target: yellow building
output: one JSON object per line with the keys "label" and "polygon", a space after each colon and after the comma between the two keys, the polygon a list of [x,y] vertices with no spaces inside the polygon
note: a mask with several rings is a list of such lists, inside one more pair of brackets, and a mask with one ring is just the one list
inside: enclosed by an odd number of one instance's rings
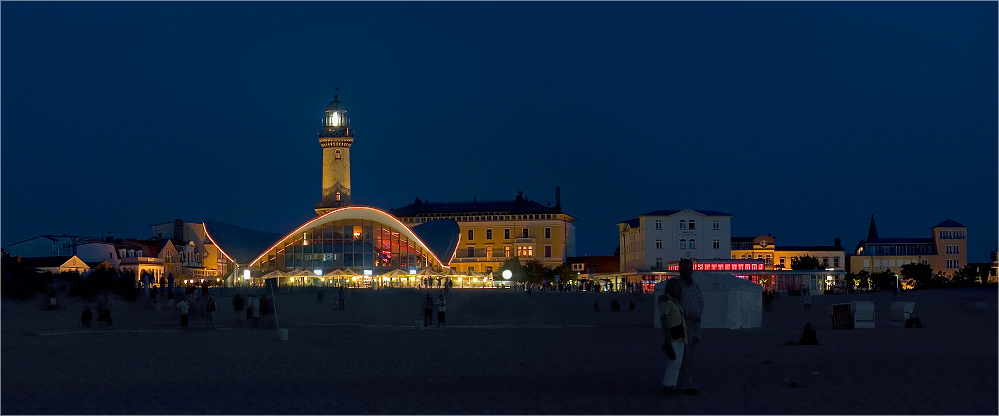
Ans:
{"label": "yellow building", "polygon": [[898,273],[904,264],[927,264],[937,275],[952,276],[967,264],[967,227],[953,220],[948,219],[933,227],[930,238],[879,238],[874,218],[872,215],[867,239],[861,240],[850,259],[849,270],[852,274],[865,270],[872,274],[888,270]]}
{"label": "yellow building", "polygon": [[763,235],[755,237],[732,237],[731,259],[763,259],[767,270],[791,270],[792,261],[807,256],[816,258],[820,263],[836,270],[846,270],[846,254],[840,243],[840,239],[836,238],[833,246],[776,246],[775,238],[769,235]]}
{"label": "yellow building", "polygon": [[502,263],[512,257],[517,257],[522,263],[534,259],[549,267],[554,268],[564,264],[566,258],[575,255],[575,218],[562,211],[557,187],[555,206],[546,206],[528,199],[519,193],[515,200],[494,201],[435,202],[416,200],[413,204],[389,211],[404,223],[411,226],[439,219],[452,219],[457,222],[460,229],[460,239],[454,258],[450,264],[451,268],[464,272],[470,271],[487,274],[498,270]]}

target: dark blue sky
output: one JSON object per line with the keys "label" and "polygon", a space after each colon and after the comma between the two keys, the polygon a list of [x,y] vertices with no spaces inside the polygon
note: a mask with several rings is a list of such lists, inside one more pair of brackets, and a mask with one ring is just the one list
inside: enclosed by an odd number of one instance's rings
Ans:
{"label": "dark blue sky", "polygon": [[2,80],[2,245],[44,234],[105,235],[109,224],[117,237],[149,237],[149,225],[179,218],[191,221],[211,219],[284,234],[312,217],[321,192],[321,151],[317,138],[322,112],[338,86],[356,132],[352,155],[352,196],[357,203],[385,208],[404,206],[417,197],[437,201],[513,198],[518,191],[541,203],[554,200],[554,188],[560,185],[563,210],[577,217],[577,254],[608,255],[619,245],[616,223],[656,209],[709,209],[732,213],[733,237],[772,233],[782,245],[827,245],[840,236],[848,252],[865,235],[873,211],[882,237],[929,237],[931,226],[950,218],[969,226],[969,261],[985,261],[997,244],[997,126],[997,3],[866,2],[410,3],[363,2],[247,3],[3,2],[0,6],[0,76]]}

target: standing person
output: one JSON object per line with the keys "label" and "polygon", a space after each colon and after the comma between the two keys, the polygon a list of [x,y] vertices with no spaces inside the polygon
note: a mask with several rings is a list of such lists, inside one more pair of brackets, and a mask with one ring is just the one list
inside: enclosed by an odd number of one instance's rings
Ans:
{"label": "standing person", "polygon": [[216,329],[215,326],[214,317],[216,309],[216,304],[214,298],[210,296],[207,296],[206,309],[206,315],[207,325],[208,329],[212,330]]}
{"label": "standing person", "polygon": [[251,312],[251,327],[256,328],[260,328],[260,311],[261,305],[260,298],[252,294],[250,298],[252,303],[248,310]]}
{"label": "standing person", "polygon": [[105,322],[105,316],[104,311],[106,300],[104,293],[99,293],[96,298],[96,302],[97,320],[101,322]]}
{"label": "standing person", "polygon": [[680,297],[680,286],[666,284],[666,293],[659,296],[658,301],[660,316],[662,343],[662,349],[666,356],[667,360],[666,370],[662,380],[664,396],[671,396],[677,393],[676,386],[684,353],[684,347],[687,339],[686,334],[685,323],[680,306],[677,301]]}
{"label": "standing person", "polygon": [[169,273],[166,279],[168,284],[168,289],[167,296],[168,294],[168,299],[174,299],[175,295],[173,290],[174,284],[174,276],[170,273]]}
{"label": "standing person", "polygon": [[436,304],[437,310],[437,317],[438,321],[437,326],[439,327],[445,324],[445,313],[446,303],[445,299],[444,294],[439,294],[438,299]]}
{"label": "standing person", "polygon": [[241,295],[237,293],[233,300],[234,318],[234,325],[239,325],[240,318],[243,313],[244,304],[244,300]]}
{"label": "standing person", "polygon": [[432,298],[432,295],[428,292],[425,298],[423,303],[424,315],[424,328],[431,326],[433,318],[432,314],[435,304]]}
{"label": "standing person", "polygon": [[81,317],[81,322],[84,328],[90,328],[93,316],[93,314],[89,306],[84,306]]}
{"label": "standing person", "polygon": [[182,299],[177,305],[180,311],[181,317],[181,325],[182,329],[186,329],[188,325],[190,305],[186,299]]}
{"label": "standing person", "polygon": [[343,286],[338,287],[338,306],[339,310],[345,310],[345,290]]}
{"label": "standing person", "polygon": [[810,311],[812,304],[812,297],[810,293],[810,289],[806,286],[802,288],[803,302],[803,306],[806,313]]}
{"label": "standing person", "polygon": [[261,316],[261,320],[264,324],[269,326],[272,320],[272,300],[268,295],[264,295],[260,297],[259,310]]}
{"label": "standing person", "polygon": [[105,294],[104,319],[105,323],[107,327],[113,327],[113,320],[111,315],[111,311],[114,305],[112,297],[110,294]]}
{"label": "standing person", "polygon": [[324,292],[321,288],[317,293],[317,303],[324,304]]}
{"label": "standing person", "polygon": [[687,339],[684,349],[677,385],[681,393],[692,395],[696,395],[697,391],[693,386],[692,362],[695,355],[701,339],[701,318],[704,307],[702,293],[697,283],[692,280],[693,264],[690,259],[681,259],[679,263],[679,278],[674,278],[667,281],[667,293],[670,285],[679,285],[679,303],[684,320]]}

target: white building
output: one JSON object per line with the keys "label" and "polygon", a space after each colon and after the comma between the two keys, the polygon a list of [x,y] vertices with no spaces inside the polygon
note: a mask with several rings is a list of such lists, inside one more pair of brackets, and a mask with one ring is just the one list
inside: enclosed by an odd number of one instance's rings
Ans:
{"label": "white building", "polygon": [[660,210],[647,213],[636,218],[619,223],[620,239],[620,270],[665,270],[669,262],[684,258],[699,259],[729,259],[731,247],[731,214],[714,211],[686,210]]}
{"label": "white building", "polygon": [[76,254],[76,246],[87,242],[96,241],[100,241],[100,239],[91,237],[73,236],[61,235],[62,236],[47,235],[43,235],[31,239],[11,244],[5,250],[10,256],[31,257],[72,256]]}

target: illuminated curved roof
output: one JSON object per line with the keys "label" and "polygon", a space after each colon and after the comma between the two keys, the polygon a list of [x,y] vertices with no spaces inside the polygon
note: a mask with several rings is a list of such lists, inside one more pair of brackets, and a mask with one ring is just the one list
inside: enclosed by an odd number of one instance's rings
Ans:
{"label": "illuminated curved roof", "polygon": [[[249,264],[254,264],[272,250],[285,243],[290,239],[295,238],[304,230],[341,220],[368,220],[391,226],[412,241],[416,241],[423,247],[427,249],[438,263],[447,266],[453,257],[457,246],[460,233],[457,223],[452,220],[443,220],[453,222],[453,228],[442,223],[426,228],[422,228],[420,233],[415,232],[393,216],[384,211],[375,208],[359,206],[351,206],[334,210],[307,222],[260,252]],[[429,237],[433,239],[433,243],[429,244],[423,237]]]}

